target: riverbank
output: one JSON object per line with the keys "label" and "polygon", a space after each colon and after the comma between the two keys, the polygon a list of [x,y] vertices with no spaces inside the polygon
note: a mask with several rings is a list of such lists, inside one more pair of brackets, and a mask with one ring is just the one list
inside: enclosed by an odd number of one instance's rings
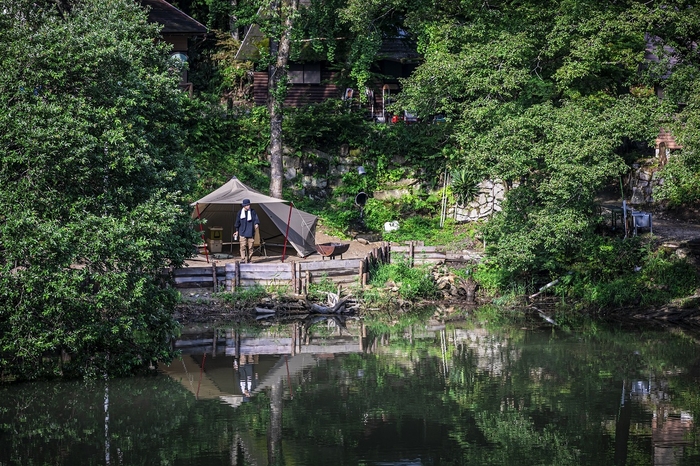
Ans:
{"label": "riverbank", "polygon": [[[665,255],[674,259],[683,259],[695,267],[696,273],[700,274],[700,224],[697,220],[697,212],[689,209],[678,212],[654,212],[653,217],[653,231],[641,234],[642,239],[656,251],[664,251]],[[588,313],[605,319],[658,322],[662,324],[686,322],[690,325],[700,325],[700,289],[689,295],[674,299],[670,302],[656,306],[643,306],[642,301],[634,306],[622,306],[615,309],[599,309]],[[246,309],[226,302],[213,293],[211,288],[182,289],[182,303],[176,308],[175,317],[181,322],[205,322],[209,320],[222,320],[256,318],[252,306]],[[440,297],[437,302],[443,309],[461,305],[470,306],[478,302],[486,305],[493,300],[479,290],[478,284],[454,273],[447,266],[433,267],[434,282]],[[316,236],[317,243],[347,243],[349,247],[343,258],[363,258],[381,243],[362,237],[347,239],[332,236],[320,228]],[[414,305],[396,298],[397,284],[388,283],[384,289],[370,289],[373,294],[385,294],[384,299],[398,307]],[[509,305],[527,308],[528,304],[539,305],[514,296]],[[316,261],[326,259],[315,254],[306,258],[290,257],[285,261]],[[280,259],[271,257],[255,257],[254,262],[264,263]],[[199,257],[189,261],[189,265],[199,265],[206,259]],[[233,256],[222,260],[234,262],[238,258]],[[306,300],[305,296],[292,296],[291,299]],[[346,293],[360,293],[359,289],[352,291],[346,289]],[[501,303],[505,301],[499,297],[495,301]],[[547,291],[541,296],[546,299]]]}

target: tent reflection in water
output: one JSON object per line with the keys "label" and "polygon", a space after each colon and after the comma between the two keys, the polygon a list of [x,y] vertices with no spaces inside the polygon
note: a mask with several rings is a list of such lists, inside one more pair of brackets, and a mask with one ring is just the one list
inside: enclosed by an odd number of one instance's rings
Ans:
{"label": "tent reflection in water", "polygon": [[315,252],[315,232],[317,219],[315,215],[296,209],[290,202],[265,195],[247,186],[235,177],[214,191],[190,205],[194,207],[191,217],[206,220],[206,227],[223,227],[223,237],[226,242],[231,241],[234,228],[235,214],[240,211],[243,199],[249,199],[259,218],[260,224],[259,228],[261,239],[267,246],[285,246],[285,241],[295,249],[300,257],[305,257]]}

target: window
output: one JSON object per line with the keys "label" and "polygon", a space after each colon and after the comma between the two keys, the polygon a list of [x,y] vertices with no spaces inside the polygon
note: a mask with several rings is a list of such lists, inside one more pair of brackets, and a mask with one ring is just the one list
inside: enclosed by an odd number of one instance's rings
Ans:
{"label": "window", "polygon": [[288,71],[289,81],[294,84],[320,84],[321,78],[320,66],[319,62],[314,64],[291,64]]}

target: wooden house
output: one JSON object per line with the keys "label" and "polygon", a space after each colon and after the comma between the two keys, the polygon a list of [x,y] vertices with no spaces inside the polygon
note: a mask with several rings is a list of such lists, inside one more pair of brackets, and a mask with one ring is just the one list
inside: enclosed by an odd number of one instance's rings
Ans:
{"label": "wooden house", "polygon": [[[190,45],[191,41],[199,38],[203,39],[207,33],[207,28],[203,25],[166,1],[164,0],[137,0],[142,6],[148,10],[148,18],[150,22],[163,25],[161,32],[162,39],[172,45],[172,55],[186,62],[188,58]],[[187,70],[185,69],[182,73],[180,87],[191,94],[192,92],[192,83],[189,82]]]}
{"label": "wooden house", "polygon": [[[297,107],[322,102],[327,99],[334,98],[352,101],[355,106],[361,101],[360,91],[367,97],[365,105],[368,116],[378,121],[387,121],[387,107],[393,100],[395,94],[400,90],[399,78],[408,78],[421,60],[414,42],[406,37],[397,37],[384,40],[371,70],[380,77],[365,89],[346,88],[338,85],[337,75],[328,62],[318,61],[290,62],[288,69],[289,85],[284,106]],[[248,28],[235,59],[255,61],[260,57],[259,51],[270,46],[270,42],[255,24]],[[268,71],[254,72],[253,81],[253,95],[255,105],[266,105],[268,96]],[[301,0],[300,5],[309,4]]]}

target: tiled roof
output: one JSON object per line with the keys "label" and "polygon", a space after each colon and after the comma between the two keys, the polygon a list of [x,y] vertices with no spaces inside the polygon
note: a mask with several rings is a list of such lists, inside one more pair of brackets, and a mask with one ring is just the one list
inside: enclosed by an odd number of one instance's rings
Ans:
{"label": "tiled roof", "polygon": [[142,6],[150,8],[148,13],[149,21],[163,25],[162,33],[178,34],[206,34],[207,28],[203,25],[183,12],[164,0],[138,0]]}

